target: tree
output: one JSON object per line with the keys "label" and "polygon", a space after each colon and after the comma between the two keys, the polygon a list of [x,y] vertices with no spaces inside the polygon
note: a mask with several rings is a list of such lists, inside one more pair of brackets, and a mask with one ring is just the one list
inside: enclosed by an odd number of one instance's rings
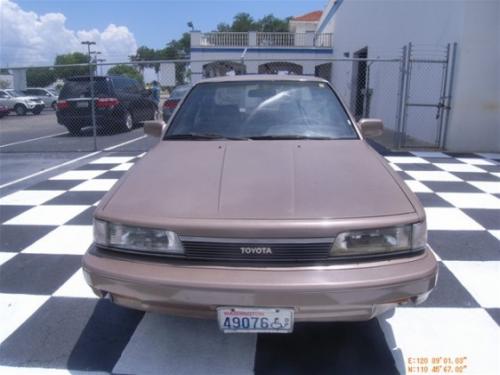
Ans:
{"label": "tree", "polygon": [[89,75],[89,66],[79,66],[61,67],[57,67],[57,65],[82,64],[89,64],[89,55],[78,52],[75,52],[66,54],[57,55],[55,61],[55,74],[57,78],[65,79],[72,76],[85,75]]}
{"label": "tree", "polygon": [[138,81],[138,82],[143,83],[143,77],[141,73],[136,69],[133,67],[129,65],[122,64],[118,64],[108,70],[108,74],[111,75],[122,75],[127,76]]}
{"label": "tree", "polygon": [[48,68],[29,68],[26,72],[27,87],[45,87],[50,85],[56,81],[56,75],[54,69]]}
{"label": "tree", "polygon": [[289,17],[282,19],[276,17],[272,14],[267,15],[256,21],[247,13],[239,13],[234,16],[232,24],[230,25],[226,23],[219,23],[217,26],[217,32],[247,32],[251,31],[274,32],[288,32],[288,23],[291,17]]}

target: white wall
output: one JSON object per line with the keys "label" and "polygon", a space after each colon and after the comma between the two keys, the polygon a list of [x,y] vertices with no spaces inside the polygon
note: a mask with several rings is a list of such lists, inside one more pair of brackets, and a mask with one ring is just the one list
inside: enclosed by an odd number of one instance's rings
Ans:
{"label": "white wall", "polygon": [[[335,57],[343,57],[345,52],[352,53],[368,45],[368,57],[392,58],[400,55],[402,46],[410,42],[418,46],[420,57],[437,57],[434,46],[442,47],[449,43],[458,42],[458,48],[453,101],[446,145],[449,150],[458,151],[500,151],[500,145],[498,129],[500,125],[499,83],[500,79],[500,42],[499,38],[500,6],[498,1],[442,1],[438,2],[422,1],[365,1],[345,0],[335,14],[334,19],[333,45]],[[423,138],[432,138],[431,132],[422,125],[430,122],[433,116],[430,109],[414,115],[408,125],[414,130],[420,131]],[[346,65],[340,69],[333,68],[333,83],[340,88],[344,95],[350,98],[346,83],[350,78],[351,68]],[[435,92],[436,79],[429,79],[427,83],[421,79],[414,81],[414,94],[419,97],[426,89],[430,94]],[[373,111],[382,113],[387,116],[396,109],[392,105],[374,96]],[[378,75],[379,84],[374,87],[375,95],[389,91],[388,83],[383,80],[383,74],[389,74],[392,83],[394,73],[373,72],[373,78]],[[433,71],[427,74],[435,78],[437,72]],[[426,76],[421,71],[417,75]]]}

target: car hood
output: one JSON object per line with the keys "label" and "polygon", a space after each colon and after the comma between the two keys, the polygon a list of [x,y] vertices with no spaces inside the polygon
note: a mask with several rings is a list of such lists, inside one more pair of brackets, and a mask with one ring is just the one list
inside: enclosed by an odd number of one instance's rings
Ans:
{"label": "car hood", "polygon": [[384,162],[364,141],[357,140],[329,141],[162,141],[129,171],[126,177],[120,181],[103,201],[98,210],[105,217],[122,218],[128,221],[146,217],[156,222],[171,218],[198,219],[332,219],[355,218],[405,214],[416,212],[405,192],[388,170]]}

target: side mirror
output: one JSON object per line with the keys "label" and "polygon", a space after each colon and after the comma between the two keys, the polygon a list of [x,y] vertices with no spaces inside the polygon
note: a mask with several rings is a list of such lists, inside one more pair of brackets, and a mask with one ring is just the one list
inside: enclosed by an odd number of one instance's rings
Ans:
{"label": "side mirror", "polygon": [[383,131],[383,124],[382,120],[378,119],[374,119],[368,118],[370,119],[362,119],[358,122],[358,126],[361,133],[365,138],[371,138],[376,137],[382,135]]}
{"label": "side mirror", "polygon": [[152,120],[150,121],[144,121],[143,124],[144,132],[145,134],[150,136],[159,138],[161,136],[165,126],[164,122],[160,120]]}

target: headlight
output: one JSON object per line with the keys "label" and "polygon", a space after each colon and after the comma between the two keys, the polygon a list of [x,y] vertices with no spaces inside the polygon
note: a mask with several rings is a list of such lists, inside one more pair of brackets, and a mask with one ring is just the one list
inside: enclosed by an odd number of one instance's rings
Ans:
{"label": "headlight", "polygon": [[177,235],[173,232],[161,229],[144,228],[112,223],[99,220],[94,220],[94,239],[97,245],[120,248],[126,250],[131,250],[160,253],[183,254],[184,252],[182,245]]}
{"label": "headlight", "polygon": [[414,250],[419,250],[425,247],[427,240],[427,233],[425,221],[411,225],[407,225],[385,228],[345,232],[338,235],[335,240],[330,253],[331,256],[339,256],[356,255]]}

